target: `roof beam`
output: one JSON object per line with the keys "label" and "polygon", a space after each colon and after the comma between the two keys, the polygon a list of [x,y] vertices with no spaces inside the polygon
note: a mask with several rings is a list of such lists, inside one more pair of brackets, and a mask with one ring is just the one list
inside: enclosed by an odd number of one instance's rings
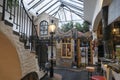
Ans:
{"label": "roof beam", "polygon": [[49,9],[54,5],[60,1],[56,1],[55,3],[50,6],[38,15],[39,16],[40,15]]}
{"label": "roof beam", "polygon": [[48,11],[49,14],[53,11],[61,5],[59,5],[53,9],[49,12]]}
{"label": "roof beam", "polygon": [[74,0],[70,0],[70,1],[75,3],[78,4],[83,5],[83,2],[76,1]]}
{"label": "roof beam", "polygon": [[81,13],[68,7],[67,5],[66,8],[70,10],[75,12],[76,13],[83,15],[83,12]]}
{"label": "roof beam", "polygon": [[41,0],[37,3],[36,4],[33,8],[37,7],[39,5],[44,1],[46,0]]}
{"label": "roof beam", "polygon": [[51,15],[53,16],[54,15],[55,16],[60,9],[60,6],[59,9],[55,12]]}
{"label": "roof beam", "polygon": [[65,17],[65,20],[67,20],[65,12],[65,10],[62,6]]}
{"label": "roof beam", "polygon": [[84,2],[84,0],[83,0],[79,0],[77,1]]}
{"label": "roof beam", "polygon": [[37,13],[46,6],[52,2],[52,0],[50,1],[44,5],[44,6],[37,10],[36,13]]}
{"label": "roof beam", "polygon": [[32,4],[31,3],[35,1],[36,0],[33,0],[29,2],[28,5]]}
{"label": "roof beam", "polygon": [[[79,14],[81,13],[77,13],[69,8],[70,7],[64,6],[70,10],[67,11],[72,10],[70,11],[74,13],[83,19],[84,20],[83,16],[81,15]],[[68,9],[63,8],[66,10]]]}
{"label": "roof beam", "polygon": [[[59,20],[61,20],[59,12],[58,14]],[[57,14],[57,13],[56,12],[56,14]]]}
{"label": "roof beam", "polygon": [[[70,11],[77,15],[83,19],[84,16],[82,16],[84,15],[80,13],[73,10]],[[64,10],[68,10],[68,11],[70,10],[66,9]]]}
{"label": "roof beam", "polygon": [[70,3],[66,2],[67,1],[63,1],[61,2],[65,5],[67,5],[74,8],[83,12],[83,9],[82,8]]}
{"label": "roof beam", "polygon": [[45,0],[40,0],[33,5],[33,6],[28,9],[28,11],[33,8],[34,8],[40,4],[40,3],[44,1]]}

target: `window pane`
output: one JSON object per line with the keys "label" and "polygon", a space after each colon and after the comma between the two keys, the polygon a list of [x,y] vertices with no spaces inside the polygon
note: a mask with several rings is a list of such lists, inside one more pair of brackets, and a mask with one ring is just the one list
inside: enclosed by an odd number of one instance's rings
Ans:
{"label": "window pane", "polygon": [[48,33],[48,22],[44,20],[40,22],[40,35],[47,35]]}

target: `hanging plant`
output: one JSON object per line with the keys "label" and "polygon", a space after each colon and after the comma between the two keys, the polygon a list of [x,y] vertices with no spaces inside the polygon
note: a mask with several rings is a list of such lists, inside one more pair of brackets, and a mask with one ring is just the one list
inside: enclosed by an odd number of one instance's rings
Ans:
{"label": "hanging plant", "polygon": [[7,5],[10,10],[10,15],[9,19],[13,19],[11,18],[12,8],[14,6],[18,6],[19,4],[19,0],[7,0]]}
{"label": "hanging plant", "polygon": [[12,9],[13,6],[18,6],[19,2],[19,0],[7,0],[7,7],[8,5],[9,9]]}

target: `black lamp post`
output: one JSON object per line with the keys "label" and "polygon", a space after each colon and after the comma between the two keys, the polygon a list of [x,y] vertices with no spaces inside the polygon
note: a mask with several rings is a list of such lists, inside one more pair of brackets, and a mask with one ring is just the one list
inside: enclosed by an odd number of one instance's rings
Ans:
{"label": "black lamp post", "polygon": [[49,30],[51,37],[51,59],[50,64],[51,62],[50,71],[50,77],[52,78],[54,75],[53,62],[53,36],[55,33],[55,31],[56,27],[54,23],[53,25],[53,20],[52,19],[52,24],[50,25],[49,26]]}

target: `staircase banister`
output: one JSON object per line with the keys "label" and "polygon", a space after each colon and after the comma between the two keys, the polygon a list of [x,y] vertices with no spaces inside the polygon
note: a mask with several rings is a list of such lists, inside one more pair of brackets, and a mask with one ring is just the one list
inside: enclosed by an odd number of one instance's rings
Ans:
{"label": "staircase banister", "polygon": [[35,32],[37,36],[38,40],[39,38],[37,32],[37,31],[34,24],[33,19],[31,19],[31,18],[28,14],[26,10],[24,5],[23,0],[21,0],[22,5],[24,10],[25,10],[25,14],[26,13],[28,18],[29,18],[32,23],[35,30]]}
{"label": "staircase banister", "polygon": [[26,10],[24,5],[23,0],[21,0],[22,5],[24,10],[26,11],[24,12],[28,15],[26,16],[29,17],[30,21],[33,21],[29,15],[28,14]]}

